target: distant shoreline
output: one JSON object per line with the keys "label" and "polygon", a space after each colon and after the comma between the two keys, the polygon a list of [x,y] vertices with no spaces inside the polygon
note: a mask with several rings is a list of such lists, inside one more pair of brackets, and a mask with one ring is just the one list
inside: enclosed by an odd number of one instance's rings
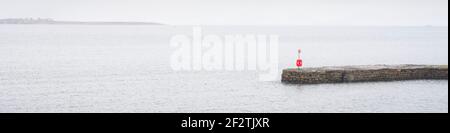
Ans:
{"label": "distant shoreline", "polygon": [[54,25],[163,25],[165,24],[150,22],[106,22],[82,21],[58,21],[51,19],[0,19],[0,24],[9,24],[28,25],[35,25],[39,24]]}

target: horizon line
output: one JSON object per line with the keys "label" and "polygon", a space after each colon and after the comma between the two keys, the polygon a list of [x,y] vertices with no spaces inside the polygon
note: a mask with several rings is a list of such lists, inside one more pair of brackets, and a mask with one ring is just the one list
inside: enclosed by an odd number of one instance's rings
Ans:
{"label": "horizon line", "polygon": [[[88,24],[97,25],[115,25],[113,24],[122,25],[156,25],[177,26],[297,26],[320,27],[448,27],[448,25],[434,25],[430,24],[418,25],[375,25],[364,24],[334,25],[328,25],[320,24],[316,25],[306,24],[172,24],[164,23],[153,21],[134,21],[130,20],[124,21],[110,21],[86,20],[80,21],[76,20],[61,20],[49,18],[34,18],[30,17],[30,18],[25,17],[23,18],[0,18],[0,24],[4,24],[6,23],[1,23],[2,21],[9,20],[24,20],[29,19],[32,21],[44,21],[49,23],[16,23],[19,24],[56,24],[54,25],[61,24],[70,24],[77,25],[75,24],[86,25],[90,25]],[[15,23],[10,23],[13,24]]]}

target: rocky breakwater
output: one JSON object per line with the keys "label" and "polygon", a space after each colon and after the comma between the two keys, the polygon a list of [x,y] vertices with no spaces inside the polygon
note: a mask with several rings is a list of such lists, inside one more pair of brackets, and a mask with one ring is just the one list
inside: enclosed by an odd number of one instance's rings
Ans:
{"label": "rocky breakwater", "polygon": [[282,82],[286,83],[299,84],[309,84],[332,83],[343,83],[360,82],[383,81],[411,80],[433,79],[448,80],[448,65],[366,65],[364,66],[335,66],[312,68],[292,69],[287,69],[283,70],[282,78]]}

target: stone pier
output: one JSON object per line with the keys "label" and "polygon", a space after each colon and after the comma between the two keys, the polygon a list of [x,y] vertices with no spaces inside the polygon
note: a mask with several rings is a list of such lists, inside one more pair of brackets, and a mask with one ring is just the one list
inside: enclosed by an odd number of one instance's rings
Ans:
{"label": "stone pier", "polygon": [[448,65],[368,65],[364,66],[337,66],[323,67],[313,68],[291,69],[287,69],[283,70],[282,78],[282,82],[286,83],[299,84],[310,84],[333,83],[344,83],[359,82],[382,81],[412,80],[433,79],[448,80]]}

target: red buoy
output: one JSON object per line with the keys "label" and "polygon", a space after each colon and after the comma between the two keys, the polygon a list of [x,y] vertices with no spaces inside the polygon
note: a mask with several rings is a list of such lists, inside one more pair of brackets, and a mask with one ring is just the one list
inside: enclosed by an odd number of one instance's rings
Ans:
{"label": "red buoy", "polygon": [[301,59],[298,59],[296,63],[297,67],[302,67],[303,65],[303,63]]}
{"label": "red buoy", "polygon": [[303,66],[303,62],[300,55],[301,53],[301,49],[299,49],[298,52],[298,58],[296,62],[296,67],[297,65],[298,69],[301,69],[299,68]]}

